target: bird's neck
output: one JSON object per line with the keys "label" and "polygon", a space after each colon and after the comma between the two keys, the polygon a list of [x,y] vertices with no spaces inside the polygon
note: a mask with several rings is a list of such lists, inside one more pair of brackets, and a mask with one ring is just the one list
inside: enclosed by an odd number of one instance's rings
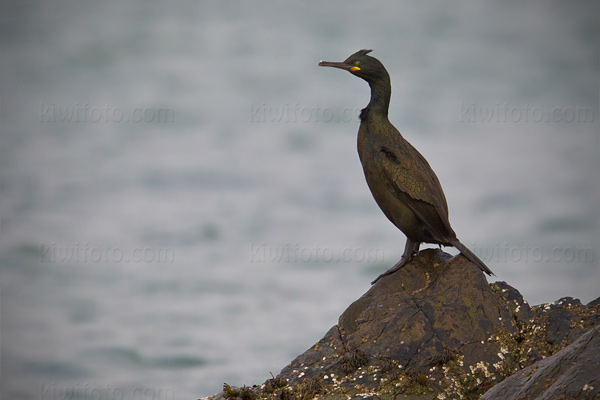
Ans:
{"label": "bird's neck", "polygon": [[387,118],[389,108],[391,93],[391,83],[389,77],[385,77],[388,79],[383,79],[373,82],[369,82],[371,90],[371,99],[364,111],[364,118],[361,113],[361,119],[366,119],[370,115],[374,116],[375,115]]}

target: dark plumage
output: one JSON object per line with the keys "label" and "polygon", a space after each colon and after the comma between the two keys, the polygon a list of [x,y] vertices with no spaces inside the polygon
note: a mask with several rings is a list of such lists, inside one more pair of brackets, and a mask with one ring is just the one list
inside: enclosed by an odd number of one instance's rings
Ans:
{"label": "dark plumage", "polygon": [[361,122],[358,134],[358,151],[367,183],[375,200],[388,219],[407,236],[405,251],[398,263],[373,281],[398,270],[418,253],[420,244],[423,242],[456,247],[465,256],[487,274],[493,275],[492,271],[480,259],[458,240],[449,223],[447,203],[439,180],[424,157],[412,146],[388,120],[388,114],[391,92],[391,82],[388,72],[380,61],[368,55],[372,50],[360,50],[341,62],[331,62],[321,61],[318,65],[344,69],[368,82],[371,89],[370,103],[360,113]]}

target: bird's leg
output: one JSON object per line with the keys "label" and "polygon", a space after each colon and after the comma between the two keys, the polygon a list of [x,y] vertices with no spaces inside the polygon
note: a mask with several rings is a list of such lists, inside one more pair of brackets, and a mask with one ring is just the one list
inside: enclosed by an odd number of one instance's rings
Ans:
{"label": "bird's leg", "polygon": [[407,240],[404,252],[401,258],[398,263],[397,263],[391,268],[385,272],[380,275],[373,281],[370,283],[374,284],[381,278],[394,272],[398,270],[411,260],[419,251],[420,243],[407,238]]}

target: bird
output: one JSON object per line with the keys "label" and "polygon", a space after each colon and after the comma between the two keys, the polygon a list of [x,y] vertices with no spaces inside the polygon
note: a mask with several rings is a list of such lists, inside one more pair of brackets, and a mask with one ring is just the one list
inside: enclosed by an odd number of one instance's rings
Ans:
{"label": "bird", "polygon": [[373,50],[363,49],[351,55],[343,62],[319,61],[319,66],[338,68],[364,80],[369,84],[371,94],[369,103],[360,113],[360,124],[358,132],[357,148],[367,184],[376,202],[385,215],[407,238],[405,248],[400,260],[391,268],[377,277],[372,283],[399,270],[418,254],[421,243],[428,243],[457,248],[462,254],[482,271],[491,276],[495,275],[478,256],[460,242],[450,225],[447,202],[439,180],[427,161],[400,133],[389,120],[388,116],[391,94],[391,79],[386,69],[378,59],[369,55]]}

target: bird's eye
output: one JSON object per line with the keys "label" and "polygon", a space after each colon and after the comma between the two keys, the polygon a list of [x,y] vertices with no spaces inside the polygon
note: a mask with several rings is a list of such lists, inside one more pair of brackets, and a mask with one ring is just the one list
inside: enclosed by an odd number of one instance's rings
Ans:
{"label": "bird's eye", "polygon": [[360,65],[360,61],[355,61],[354,64],[355,66],[359,66]]}

